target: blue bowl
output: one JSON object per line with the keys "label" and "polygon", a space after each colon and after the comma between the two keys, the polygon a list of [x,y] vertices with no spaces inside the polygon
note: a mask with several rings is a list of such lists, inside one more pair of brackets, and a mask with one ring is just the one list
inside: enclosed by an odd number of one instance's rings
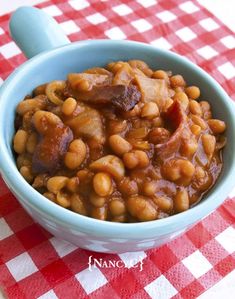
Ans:
{"label": "blue bowl", "polygon": [[[14,37],[29,57],[43,50],[44,52],[30,59],[10,75],[1,88],[0,93],[0,168],[2,177],[10,189],[32,218],[55,236],[68,241],[82,248],[101,252],[116,253],[144,250],[162,245],[176,237],[217,208],[225,199],[234,186],[235,162],[235,110],[232,102],[220,85],[205,72],[185,58],[171,52],[159,49],[145,44],[128,41],[98,40],[91,40],[60,46],[67,42],[66,38],[61,38],[61,32],[58,44],[60,48],[50,49],[56,45],[55,41],[51,43],[43,37],[44,32],[40,31],[40,36],[43,48],[39,49],[35,45],[29,49],[26,42],[22,36],[22,20],[38,18],[36,22],[47,28],[45,22],[51,24],[51,20],[44,16],[41,11],[30,8],[22,8],[16,12],[11,21],[11,30]],[[12,148],[12,140],[14,133],[14,126],[15,110],[18,103],[38,85],[52,80],[65,79],[68,73],[81,71],[94,66],[103,66],[111,61],[138,59],[146,61],[152,68],[170,70],[174,73],[180,73],[186,78],[188,84],[194,84],[200,87],[203,98],[209,101],[212,107],[214,116],[226,121],[228,142],[223,154],[224,164],[222,172],[216,184],[199,204],[185,212],[163,219],[140,223],[117,223],[102,221],[80,215],[65,209],[55,204],[44,197],[34,189],[26,182],[17,169]]]}

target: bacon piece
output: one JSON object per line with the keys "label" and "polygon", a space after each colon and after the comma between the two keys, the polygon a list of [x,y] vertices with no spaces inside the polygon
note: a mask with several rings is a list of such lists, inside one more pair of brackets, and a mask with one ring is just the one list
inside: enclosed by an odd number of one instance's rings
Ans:
{"label": "bacon piece", "polygon": [[132,109],[140,101],[141,95],[139,91],[136,86],[116,85],[108,85],[104,86],[93,86],[91,90],[83,91],[71,88],[71,86],[68,88],[70,95],[77,99],[77,100],[85,102],[85,103],[98,105],[99,104],[110,104],[119,109],[123,111],[128,111]]}
{"label": "bacon piece", "polygon": [[168,140],[167,142],[160,144],[155,145],[156,150],[157,158],[163,161],[163,160],[168,158],[174,154],[179,150],[182,140],[186,141],[185,140],[190,138],[191,133],[187,123],[186,118],[187,117],[181,105],[178,101],[175,101],[168,109],[164,116],[166,120],[172,127],[175,131],[174,132]]}
{"label": "bacon piece", "polygon": [[32,166],[33,172],[38,173],[52,173],[56,171],[61,165],[63,157],[66,152],[69,145],[73,138],[73,134],[70,128],[64,125],[62,121],[56,116],[51,117],[52,113],[44,111],[39,111],[35,113],[34,122],[37,117],[37,121],[39,124],[35,125],[36,129],[40,136],[39,140],[40,140],[36,147],[32,160]]}

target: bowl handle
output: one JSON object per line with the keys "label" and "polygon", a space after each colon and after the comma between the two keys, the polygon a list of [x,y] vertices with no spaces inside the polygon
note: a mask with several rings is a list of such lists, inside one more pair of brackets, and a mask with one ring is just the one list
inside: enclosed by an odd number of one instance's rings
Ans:
{"label": "bowl handle", "polygon": [[33,7],[20,7],[12,14],[9,25],[11,35],[13,39],[23,52],[28,59],[42,52],[71,43],[67,37],[64,33],[56,21],[51,17],[41,10]]}

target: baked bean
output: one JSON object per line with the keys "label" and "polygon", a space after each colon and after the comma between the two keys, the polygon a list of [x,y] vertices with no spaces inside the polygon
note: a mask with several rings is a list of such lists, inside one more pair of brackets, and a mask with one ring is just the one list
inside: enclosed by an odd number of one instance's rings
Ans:
{"label": "baked bean", "polygon": [[92,89],[93,85],[95,85],[103,82],[104,84],[108,77],[109,76],[104,75],[98,76],[94,74],[82,73],[70,73],[69,75],[68,73],[67,79],[71,88],[74,89],[75,89],[80,92],[87,91],[91,89]]}
{"label": "baked bean", "polygon": [[70,97],[68,98],[63,102],[61,110],[63,114],[67,115],[71,115],[74,111],[75,110],[77,105],[77,101],[74,98]]}
{"label": "baked bean", "polygon": [[137,181],[132,180],[128,177],[125,177],[119,182],[118,187],[119,190],[123,195],[128,196],[138,194],[138,186],[136,182]]}
{"label": "baked bean", "polygon": [[156,193],[157,189],[157,182],[155,181],[146,181],[143,186],[143,191],[144,195],[151,197]]}
{"label": "baked bean", "polygon": [[38,96],[32,99],[27,99],[19,103],[16,109],[16,110],[19,115],[23,115],[30,111],[34,111],[44,109],[46,106],[46,100],[45,96]]}
{"label": "baked bean", "polygon": [[[180,160],[179,158],[178,163],[179,168],[180,166],[181,173],[185,176],[192,177],[194,174],[195,168],[191,161],[185,160]],[[177,166],[177,161],[176,164]]]}
{"label": "baked bean", "polygon": [[26,147],[28,153],[33,154],[36,148],[36,147],[38,140],[37,134],[34,132],[30,134],[27,140]]}
{"label": "baked bean", "polygon": [[70,201],[71,199],[69,194],[65,192],[59,191],[58,191],[56,195],[56,202],[61,206],[65,208],[69,208],[71,205],[71,201]]}
{"label": "baked bean", "polygon": [[153,200],[155,204],[159,207],[159,209],[167,213],[168,212],[170,212],[172,210],[173,206],[172,200],[169,199],[169,198],[162,196],[154,196],[152,200]]}
{"label": "baked bean", "polygon": [[170,77],[170,83],[173,88],[180,87],[184,87],[186,84],[184,78],[180,75],[172,75],[174,76]]}
{"label": "baked bean", "polygon": [[31,166],[32,164],[31,159],[30,161],[30,157],[29,155],[24,153],[25,154],[20,154],[17,158],[17,166],[19,169],[23,166]]}
{"label": "baked bean", "polygon": [[196,86],[188,86],[190,87],[186,87],[185,90],[186,93],[190,99],[194,100],[199,98],[200,96],[200,89]]}
{"label": "baked bean", "polygon": [[168,180],[172,181],[176,181],[185,177],[191,179],[193,176],[195,171],[195,167],[194,166],[190,161],[181,159],[174,159],[167,161],[162,167],[163,176],[167,178]]}
{"label": "baked bean", "polygon": [[226,125],[225,122],[217,119],[209,119],[207,122],[210,128],[214,134],[220,134],[224,133],[225,129],[226,129]]}
{"label": "baked bean", "polygon": [[120,61],[116,61],[118,62],[112,62],[107,65],[107,69],[115,74],[123,65],[124,62]]}
{"label": "baked bean", "polygon": [[175,197],[174,200],[174,208],[177,213],[185,211],[189,209],[189,197],[187,191],[188,190],[182,189],[177,192]]}
{"label": "baked bean", "polygon": [[40,111],[35,112],[32,119],[33,123],[34,126],[38,133],[42,134],[40,135],[44,135],[46,134],[48,130],[48,126],[57,125],[61,125],[62,123],[61,119],[53,113],[47,111],[43,111],[39,110]]}
{"label": "baked bean", "polygon": [[159,79],[169,80],[169,78],[167,72],[166,72],[163,70],[158,70],[154,72],[153,71],[152,78]]}
{"label": "baked bean", "polygon": [[137,167],[137,166],[139,162],[138,158],[135,154],[134,152],[130,152],[123,155],[123,160],[125,167],[129,168],[127,169],[132,169],[136,167]]}
{"label": "baked bean", "polygon": [[153,143],[154,144],[160,144],[166,142],[170,137],[170,133],[167,129],[163,128],[155,128],[151,130],[148,135],[149,142]]}
{"label": "baked bean", "polygon": [[191,113],[197,115],[201,116],[202,114],[201,106],[200,105],[197,101],[193,100],[192,99],[189,103],[189,109]]}
{"label": "baked bean", "polygon": [[184,156],[188,157],[188,158],[192,157],[192,155],[196,152],[198,148],[198,144],[196,140],[193,138],[189,139],[191,140],[187,140],[187,142],[182,142],[180,149],[181,154]]}
{"label": "baked bean", "polygon": [[165,164],[167,165],[163,165],[162,169],[163,173],[163,176],[167,179],[171,181],[176,181],[181,178],[181,171],[180,167],[177,166],[179,165],[173,165],[173,169],[169,163]]}
{"label": "baked bean", "polygon": [[209,134],[205,134],[203,135],[202,136],[202,142],[205,153],[209,156],[213,155],[215,149],[216,143],[216,141],[215,136]]}
{"label": "baked bean", "polygon": [[[93,162],[89,165],[90,169],[94,170],[95,171],[107,172],[117,180],[121,180],[124,177],[125,173],[125,169],[122,160],[117,157],[113,155],[107,155]],[[128,154],[129,153],[125,154],[124,155],[124,156]]]}
{"label": "baked bean", "polygon": [[79,188],[79,178],[77,177],[71,177],[73,178],[69,178],[66,184],[66,189],[71,192],[74,193],[78,192]]}
{"label": "baked bean", "polygon": [[135,150],[129,153],[124,154],[123,159],[123,161],[126,167],[130,169],[134,168],[138,166],[139,168],[143,168],[148,166],[150,161],[149,160],[148,155],[143,151],[139,150]]}
{"label": "baked bean", "polygon": [[143,168],[148,166],[150,161],[149,160],[148,155],[143,151],[139,150],[135,150],[134,153],[136,156],[138,160],[138,167]]}
{"label": "baked bean", "polygon": [[127,208],[129,212],[132,216],[136,218],[140,221],[149,221],[157,219],[158,215],[157,209],[152,202],[144,197],[140,196],[131,196],[133,197],[129,197],[127,201]]}
{"label": "baked bean", "polygon": [[103,196],[104,197],[110,195],[112,192],[113,191],[112,180],[109,174],[102,172],[98,172],[93,178],[93,186],[94,190],[99,196]]}
{"label": "baked bean", "polygon": [[87,151],[85,143],[80,139],[74,139],[70,144],[67,152],[65,155],[64,160],[64,164],[70,169],[75,169],[79,167],[84,160],[86,156]]}
{"label": "baked bean", "polygon": [[81,81],[77,82],[77,88],[82,91],[87,91],[91,88],[91,84],[93,84],[87,80],[83,79],[84,80],[79,80]]}
{"label": "baked bean", "polygon": [[89,199],[93,206],[98,207],[102,207],[104,206],[106,202],[106,198],[104,197],[102,197],[98,195],[94,192],[92,192],[89,197]]}
{"label": "baked bean", "polygon": [[159,109],[156,103],[152,102],[147,102],[149,103],[145,103],[141,111],[141,117],[149,119],[151,119],[155,117],[159,116]]}
{"label": "baked bean", "polygon": [[103,206],[104,207],[94,207],[91,211],[91,217],[96,219],[103,220],[103,221],[107,219],[107,207]]}
{"label": "baked bean", "polygon": [[28,183],[31,183],[32,182],[34,177],[33,176],[33,175],[29,166],[23,166],[20,168],[20,172],[21,174],[25,179]]}
{"label": "baked bean", "polygon": [[193,124],[195,125],[192,125],[190,129],[191,129],[191,131],[194,135],[199,136],[201,132],[201,127],[199,125]]}
{"label": "baked bean", "polygon": [[201,127],[202,131],[203,130],[207,129],[207,124],[200,116],[196,115],[191,115],[191,118],[193,122],[197,125]]}
{"label": "baked bean", "polygon": [[122,215],[126,212],[126,208],[124,202],[119,199],[112,199],[109,203],[109,209],[113,216],[118,216]]}
{"label": "baked bean", "polygon": [[71,208],[73,211],[82,215],[87,215],[88,213],[88,212],[81,198],[78,194],[73,194],[71,197],[71,205],[70,203],[71,207]]}
{"label": "baked bean", "polygon": [[62,176],[55,176],[50,178],[49,178],[47,182],[47,189],[51,192],[57,194],[61,189],[65,187],[68,181],[68,177]]}
{"label": "baked bean", "polygon": [[14,149],[16,153],[21,154],[23,154],[24,153],[26,149],[26,145],[28,137],[28,133],[24,130],[21,130],[21,129],[17,131],[14,137],[13,144]]}
{"label": "baked bean", "polygon": [[127,141],[125,139],[118,135],[113,135],[109,137],[109,142],[110,146],[114,153],[121,156],[126,153],[132,150],[132,145]]}
{"label": "baked bean", "polygon": [[185,92],[179,91],[180,92],[176,92],[173,98],[176,102],[176,100],[180,102],[184,110],[186,110],[188,108],[189,102],[188,96],[187,96]]}

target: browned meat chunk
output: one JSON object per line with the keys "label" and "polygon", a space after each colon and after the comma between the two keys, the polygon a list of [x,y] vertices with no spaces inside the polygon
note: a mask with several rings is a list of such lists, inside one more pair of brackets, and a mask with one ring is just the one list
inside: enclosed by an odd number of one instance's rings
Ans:
{"label": "browned meat chunk", "polygon": [[61,162],[63,157],[66,152],[69,145],[73,138],[73,134],[70,128],[64,125],[62,121],[56,116],[49,112],[43,111],[39,111],[34,114],[33,121],[36,129],[40,135],[40,140],[36,147],[32,160],[32,168],[33,172],[38,173],[53,173],[61,166]]}
{"label": "browned meat chunk", "polygon": [[71,95],[78,100],[91,104],[110,104],[119,109],[124,111],[128,111],[132,109],[139,101],[141,97],[141,95],[136,86],[132,86],[120,85],[111,86],[107,85],[108,86],[95,86],[90,90],[84,91],[73,89],[70,90]]}
{"label": "browned meat chunk", "polygon": [[187,134],[188,136],[189,131],[188,126],[186,120],[186,115],[179,102],[175,101],[169,108],[165,114],[165,118],[175,131],[173,133],[168,141],[164,143],[156,145],[157,153],[157,157],[161,160],[168,158],[176,152],[178,151],[181,144],[182,138],[186,137]]}

